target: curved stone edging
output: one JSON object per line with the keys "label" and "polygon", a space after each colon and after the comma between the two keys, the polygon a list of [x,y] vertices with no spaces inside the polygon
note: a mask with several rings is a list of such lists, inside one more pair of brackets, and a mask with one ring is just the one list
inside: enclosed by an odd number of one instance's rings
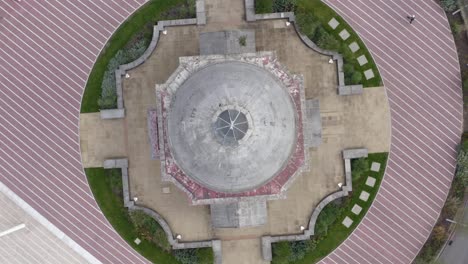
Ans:
{"label": "curved stone edging", "polygon": [[303,231],[303,234],[293,235],[271,236],[262,236],[262,255],[264,260],[271,261],[272,259],[272,254],[271,243],[274,243],[282,241],[300,241],[310,239],[310,237],[314,235],[315,229],[315,225],[318,217],[322,211],[324,207],[333,201],[340,198],[347,196],[352,190],[351,159],[359,158],[368,156],[367,149],[348,149],[343,151],[343,157],[345,164],[345,182],[346,184],[342,186],[341,191],[338,191],[331,194],[322,199],[318,205],[314,209],[309,221],[308,228]]}
{"label": "curved stone edging", "polygon": [[122,76],[127,76],[127,72],[139,66],[145,62],[155,50],[160,36],[160,32],[165,32],[165,27],[193,25],[203,25],[206,23],[205,4],[205,0],[196,0],[196,18],[171,20],[160,20],[153,28],[153,35],[149,46],[141,56],[135,60],[129,63],[120,65],[115,71],[117,99],[117,109],[106,109],[100,110],[102,119],[108,119],[123,118],[125,117],[124,106],[122,82]]}
{"label": "curved stone edging", "polygon": [[212,247],[214,255],[215,260],[214,264],[221,264],[222,260],[221,255],[221,240],[192,241],[194,242],[180,242],[175,238],[173,233],[169,225],[166,221],[160,214],[153,210],[149,208],[142,206],[136,205],[134,201],[130,199],[129,183],[128,172],[128,159],[123,158],[121,159],[113,159],[105,160],[103,166],[106,169],[116,168],[121,169],[124,207],[127,207],[129,211],[141,210],[150,216],[161,226],[165,233],[167,237],[169,243],[173,249],[180,249],[201,248]]}
{"label": "curved stone edging", "polygon": [[266,13],[268,14],[255,14],[254,0],[245,0],[245,4],[246,20],[249,22],[253,22],[259,20],[282,19],[288,19],[288,22],[292,23],[297,34],[303,43],[311,49],[319,53],[327,56],[331,56],[336,62],[338,73],[338,95],[349,95],[352,93],[340,92],[343,91],[361,91],[353,94],[357,94],[362,93],[363,85],[346,85],[345,82],[343,67],[343,59],[342,55],[337,52],[333,51],[325,50],[319,47],[305,35],[300,32],[298,27],[295,21],[295,16],[294,12]]}
{"label": "curved stone edging", "polygon": [[153,30],[153,35],[150,44],[143,54],[139,58],[132,62],[125,64],[119,66],[115,71],[116,86],[118,99],[117,100],[117,109],[123,109],[124,107],[123,100],[122,77],[126,75],[128,71],[144,63],[150,56],[156,48],[159,38],[160,31],[158,27],[154,25]]}
{"label": "curved stone edging", "polygon": [[180,249],[197,248],[212,247],[213,241],[217,240],[210,241],[212,240],[205,241],[187,242],[180,243],[176,238],[175,240],[174,235],[168,224],[160,214],[153,210],[146,207],[136,205],[132,205],[127,208],[131,211],[141,210],[143,211],[157,221],[159,225],[163,228],[164,232],[165,232],[169,242],[173,249]]}

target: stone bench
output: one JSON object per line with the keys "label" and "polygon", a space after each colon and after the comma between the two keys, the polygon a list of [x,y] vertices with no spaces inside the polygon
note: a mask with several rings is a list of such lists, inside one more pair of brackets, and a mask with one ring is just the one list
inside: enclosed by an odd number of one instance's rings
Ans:
{"label": "stone bench", "polygon": [[346,159],[352,159],[368,157],[368,150],[364,148],[358,148],[356,149],[347,149],[343,150],[343,158]]}
{"label": "stone bench", "polygon": [[363,86],[361,85],[347,85],[345,86],[339,86],[338,89],[338,94],[341,95],[358,95],[363,93]]}
{"label": "stone bench", "polygon": [[125,117],[125,109],[121,108],[123,109],[106,109],[100,110],[100,113],[101,119],[120,119]]}

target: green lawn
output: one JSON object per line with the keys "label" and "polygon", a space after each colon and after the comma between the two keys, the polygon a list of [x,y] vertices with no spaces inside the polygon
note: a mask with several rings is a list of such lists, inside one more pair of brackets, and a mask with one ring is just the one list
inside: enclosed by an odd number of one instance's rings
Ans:
{"label": "green lawn", "polygon": [[100,208],[110,223],[123,239],[137,251],[147,259],[154,263],[169,264],[173,263],[175,264],[179,263],[172,254],[164,251],[155,244],[144,240],[138,245],[133,242],[138,236],[137,232],[133,224],[130,220],[127,209],[123,207],[123,199],[121,194],[122,190],[121,189],[122,183],[120,170],[105,170],[102,168],[89,168],[85,170],[90,187]]}
{"label": "green lawn", "polygon": [[[353,178],[353,191],[349,197],[345,198],[342,204],[338,206],[341,209],[337,210],[336,205],[332,204],[327,205],[323,210],[320,216],[329,212],[337,213],[338,215],[334,223],[329,226],[327,234],[319,237],[315,236],[311,239],[316,239],[317,241],[315,249],[308,251],[303,259],[289,263],[304,264],[308,264],[315,263],[327,255],[340,245],[351,233],[359,223],[366,213],[373,201],[380,185],[384,172],[387,160],[388,153],[371,153],[367,158],[369,166],[368,170],[363,173],[362,176],[357,179]],[[376,177],[376,185],[372,188],[364,184],[368,176]],[[380,172],[374,172],[370,171],[370,166],[373,161],[381,163],[381,167]],[[360,201],[359,196],[362,190],[366,191],[371,194],[367,202]],[[350,211],[354,204],[358,204],[363,208],[361,213],[357,216]],[[351,228],[346,228],[342,223],[342,222],[346,216],[350,217],[353,221]],[[335,208],[330,208],[334,206]]]}
{"label": "green lawn", "polygon": [[[310,21],[311,24],[318,22],[322,28],[340,42],[340,48],[336,49],[339,53],[343,55],[345,63],[353,66],[355,71],[362,73],[362,79],[360,83],[362,83],[364,87],[372,87],[381,86],[381,78],[376,65],[366,47],[355,31],[333,10],[320,0],[297,0],[295,9],[296,21],[299,24],[301,20]],[[295,2],[291,0],[255,0],[256,13],[267,13],[275,11],[275,5],[280,8],[284,6],[277,3],[291,2]],[[338,34],[341,30],[345,29],[352,35],[345,41],[341,40]],[[369,80],[365,79],[363,72],[372,67],[375,77]],[[334,30],[327,24],[334,16],[341,24]],[[352,53],[347,46],[354,41],[361,47],[356,53]],[[356,58],[361,55],[365,55],[368,61],[368,63],[362,66],[359,65]],[[305,34],[313,41],[316,30],[312,30],[309,32],[302,32]]]}
{"label": "green lawn", "polygon": [[146,39],[151,39],[152,35],[152,26],[162,19],[166,19],[169,11],[179,5],[187,2],[184,0],[151,0],[142,7],[117,29],[102,51],[94,65],[92,70],[89,76],[82,100],[81,109],[81,113],[97,112],[99,111],[98,100],[101,94],[101,85],[104,73],[111,58],[114,57],[117,52],[122,49],[136,36],[142,33]]}

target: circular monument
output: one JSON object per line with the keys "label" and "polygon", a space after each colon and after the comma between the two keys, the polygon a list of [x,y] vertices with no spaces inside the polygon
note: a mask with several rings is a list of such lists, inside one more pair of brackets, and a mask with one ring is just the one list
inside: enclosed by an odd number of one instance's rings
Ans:
{"label": "circular monument", "polygon": [[168,144],[176,164],[187,176],[199,184],[214,191],[229,193],[236,193],[251,190],[263,185],[283,170],[296,147],[297,135],[297,111],[288,90],[278,78],[263,68],[252,64],[236,61],[229,61],[209,64],[190,74],[172,96],[166,119]]}

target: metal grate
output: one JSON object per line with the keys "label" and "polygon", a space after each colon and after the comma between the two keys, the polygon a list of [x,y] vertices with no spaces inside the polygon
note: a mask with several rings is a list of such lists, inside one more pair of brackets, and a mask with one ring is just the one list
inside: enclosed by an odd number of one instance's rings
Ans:
{"label": "metal grate", "polygon": [[248,124],[246,116],[241,112],[237,110],[225,110],[219,115],[216,121],[215,126],[215,131],[220,141],[224,145],[237,145],[239,140],[243,138],[247,132],[248,128]]}

